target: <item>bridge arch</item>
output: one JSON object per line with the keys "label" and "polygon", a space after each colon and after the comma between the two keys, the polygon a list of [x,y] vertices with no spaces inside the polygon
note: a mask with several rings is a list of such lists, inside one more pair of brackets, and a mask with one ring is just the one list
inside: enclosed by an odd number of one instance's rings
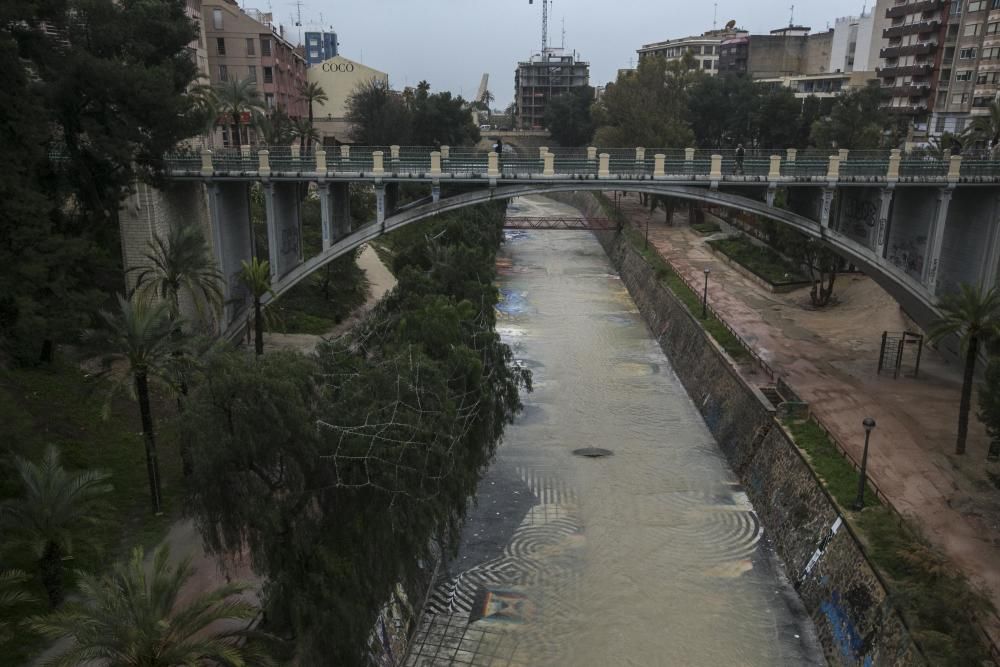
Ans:
{"label": "bridge arch", "polygon": [[[789,226],[811,238],[816,239],[861,268],[895,299],[918,325],[926,326],[939,315],[934,298],[923,285],[867,247],[809,218],[790,211],[769,206],[764,202],[744,196],[701,187],[638,181],[627,185],[627,190],[700,202],[755,214]],[[273,286],[273,294],[266,297],[265,303],[271,302],[323,266],[363,244],[402,227],[444,213],[495,200],[509,199],[521,196],[580,191],[606,191],[610,185],[599,181],[581,181],[577,183],[525,184],[477,190],[410,207],[386,217],[382,224],[370,223],[341,238],[327,250],[305,261],[279,278]],[[229,337],[237,336],[243,325],[238,318],[226,333]]]}

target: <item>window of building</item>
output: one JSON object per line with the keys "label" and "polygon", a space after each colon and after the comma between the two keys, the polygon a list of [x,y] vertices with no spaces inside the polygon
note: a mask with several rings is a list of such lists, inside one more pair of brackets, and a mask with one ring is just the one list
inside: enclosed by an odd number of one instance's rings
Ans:
{"label": "window of building", "polygon": [[992,0],[991,5],[991,9],[996,10],[996,9],[1000,9],[1000,0]]}
{"label": "window of building", "polygon": [[964,60],[976,58],[977,50],[974,46],[970,48],[962,48],[959,53],[959,59],[964,59]]}
{"label": "window of building", "polygon": [[993,101],[993,97],[974,97],[972,105],[974,107],[989,107]]}
{"label": "window of building", "polygon": [[935,129],[936,133],[940,133],[944,132],[946,119],[944,116],[938,116],[935,125]]}
{"label": "window of building", "polygon": [[250,65],[248,68],[248,79],[251,81],[256,82],[257,80],[256,66]]}
{"label": "window of building", "polygon": [[702,61],[702,66],[704,70],[710,70],[712,67],[712,61],[708,59],[706,59]]}
{"label": "window of building", "polygon": [[267,109],[274,109],[274,93],[265,93],[264,97],[265,105]]}
{"label": "window of building", "polygon": [[264,56],[271,56],[271,42],[269,38],[261,38],[261,54]]}
{"label": "window of building", "polygon": [[982,24],[977,22],[978,23],[969,23],[965,25],[964,34],[966,36],[974,36],[980,34]]}
{"label": "window of building", "polygon": [[228,69],[226,65],[219,65],[219,75],[220,81],[228,81]]}
{"label": "window of building", "polygon": [[226,55],[225,39],[223,38],[216,38],[217,52],[218,55]]}
{"label": "window of building", "polygon": [[967,119],[963,118],[958,118],[960,119],[956,119],[955,126],[955,132],[960,133],[965,130],[967,123]]}
{"label": "window of building", "polygon": [[962,2],[951,2],[951,15],[961,15]]}
{"label": "window of building", "polygon": [[215,8],[213,11],[213,26],[215,30],[223,30],[223,15],[221,9]]}
{"label": "window of building", "polygon": [[263,66],[263,75],[264,83],[267,84],[273,83],[273,68],[270,66]]}
{"label": "window of building", "polygon": [[968,3],[968,12],[974,12],[983,10],[986,6],[986,0],[970,0]]}
{"label": "window of building", "polygon": [[996,59],[1000,58],[1000,48],[996,47],[982,49],[981,56],[982,60],[987,60]]}
{"label": "window of building", "polygon": [[255,44],[255,40],[252,38],[246,38],[246,56],[254,56],[256,51]]}
{"label": "window of building", "polygon": [[956,81],[970,81],[972,77],[972,70],[959,70],[956,75],[955,78]]}
{"label": "window of building", "polygon": [[986,34],[996,34],[1000,29],[1000,22],[992,22],[987,25]]}
{"label": "window of building", "polygon": [[955,105],[962,105],[968,102],[969,95],[965,93],[961,94],[956,94],[952,96],[951,104]]}

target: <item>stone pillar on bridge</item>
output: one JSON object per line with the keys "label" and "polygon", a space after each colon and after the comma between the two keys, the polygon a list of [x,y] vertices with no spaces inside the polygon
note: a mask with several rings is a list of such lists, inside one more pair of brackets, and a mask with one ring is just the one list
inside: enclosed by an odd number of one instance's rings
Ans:
{"label": "stone pillar on bridge", "polygon": [[488,168],[487,175],[489,178],[494,179],[500,176],[499,165],[499,157],[497,153],[492,150],[488,155]]}
{"label": "stone pillar on bridge", "polygon": [[341,145],[340,150],[341,158],[345,160],[350,158],[350,145]]}
{"label": "stone pillar on bridge", "polygon": [[201,175],[205,177],[209,177],[213,175],[214,169],[212,158],[212,151],[205,149],[201,150]]}
{"label": "stone pillar on bridge", "polygon": [[390,158],[392,171],[396,171],[398,162],[400,158],[400,145],[390,145]]}
{"label": "stone pillar on bridge", "polygon": [[841,163],[847,162],[850,153],[849,149],[839,149],[838,154],[839,159]]}
{"label": "stone pillar on bridge", "polygon": [[654,155],[654,178],[665,177],[665,161],[666,157],[665,154],[658,153]]}
{"label": "stone pillar on bridge", "polygon": [[781,178],[781,155],[771,155],[770,160],[768,176],[768,180],[776,180]]}
{"label": "stone pillar on bridge", "polygon": [[938,190],[937,203],[928,238],[927,255],[927,260],[924,265],[923,281],[931,295],[935,295],[940,266],[941,252],[950,204],[953,194],[953,187],[945,187]]}
{"label": "stone pillar on bridge", "polygon": [[831,155],[829,158],[828,165],[827,178],[828,182],[834,183],[839,180],[841,159],[840,155]]}
{"label": "stone pillar on bridge", "polygon": [[295,182],[278,182],[270,181],[263,184],[268,237],[269,257],[272,280],[276,280],[301,263],[303,259],[300,206],[299,184]]}
{"label": "stone pillar on bridge", "polygon": [[315,154],[316,162],[316,171],[321,174],[327,174],[327,153],[322,147],[317,149]]}
{"label": "stone pillar on bridge", "polygon": [[543,159],[543,161],[545,157],[548,152],[548,147],[544,146],[540,146],[538,150],[539,150],[539,159]]}
{"label": "stone pillar on bridge", "polygon": [[684,162],[685,160],[684,171],[687,174],[691,174],[694,170],[694,161],[696,152],[694,148],[686,148]]}
{"label": "stone pillar on bridge", "polygon": [[375,151],[372,153],[373,163],[373,174],[377,176],[384,175],[385,172],[384,167],[384,155],[382,151]]}
{"label": "stone pillar on bridge", "polygon": [[543,157],[543,162],[544,166],[543,175],[549,177],[555,176],[554,163],[554,154],[549,153],[545,153]]}
{"label": "stone pillar on bridge", "polygon": [[[714,185],[722,178],[722,156],[719,154],[712,154],[710,166],[710,178]],[[712,186],[717,188],[717,185]]]}
{"label": "stone pillar on bridge", "polygon": [[787,162],[791,163],[795,163],[797,158],[797,149],[793,148],[788,148],[786,152],[786,158]]}
{"label": "stone pillar on bridge", "polygon": [[442,172],[441,165],[441,153],[438,151],[433,151],[430,153],[431,161],[430,172],[429,172],[431,176],[440,176]]}
{"label": "stone pillar on bridge", "polygon": [[258,173],[262,178],[266,178],[270,176],[271,170],[269,160],[269,151],[265,149],[258,152]]}
{"label": "stone pillar on bridge", "polygon": [[873,229],[873,236],[870,245],[874,253],[881,259],[885,258],[886,247],[888,243],[888,224],[894,192],[894,186],[890,184],[890,186],[882,189],[880,193],[880,201],[878,218],[875,226]]}
{"label": "stone pillar on bridge", "polygon": [[607,153],[601,153],[599,156],[599,161],[598,178],[610,178],[610,155]]}
{"label": "stone pillar on bridge", "polygon": [[301,156],[301,148],[300,144],[292,144],[290,147],[290,153],[292,158],[297,159]]}
{"label": "stone pillar on bridge", "polygon": [[645,147],[636,147],[635,152],[635,159],[636,163],[645,163]]}
{"label": "stone pillar on bridge", "polygon": [[892,149],[890,152],[889,164],[887,174],[887,181],[894,183],[899,180],[902,155],[900,149]]}
{"label": "stone pillar on bridge", "polygon": [[243,261],[249,261],[253,255],[253,242],[250,216],[248,183],[236,181],[215,181],[207,184],[213,248],[217,265],[224,278],[223,295],[223,329],[232,322],[240,309],[239,299],[246,300],[246,292],[239,279]]}
{"label": "stone pillar on bridge", "polygon": [[240,150],[241,154],[241,158],[251,158],[251,145],[241,145]]}
{"label": "stone pillar on bridge", "polygon": [[598,156],[597,155],[597,148],[590,145],[587,149],[588,173],[596,169],[597,165]]}
{"label": "stone pillar on bridge", "polygon": [[963,159],[961,155],[951,155],[949,162],[949,169],[947,175],[947,180],[951,183],[956,183],[960,180],[961,174],[961,167]]}

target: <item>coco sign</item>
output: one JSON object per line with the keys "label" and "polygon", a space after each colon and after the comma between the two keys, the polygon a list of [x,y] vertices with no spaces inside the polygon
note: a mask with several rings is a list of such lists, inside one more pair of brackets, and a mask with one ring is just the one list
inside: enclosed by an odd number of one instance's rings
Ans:
{"label": "coco sign", "polygon": [[324,72],[335,73],[348,73],[354,71],[354,65],[351,63],[322,63],[322,69]]}

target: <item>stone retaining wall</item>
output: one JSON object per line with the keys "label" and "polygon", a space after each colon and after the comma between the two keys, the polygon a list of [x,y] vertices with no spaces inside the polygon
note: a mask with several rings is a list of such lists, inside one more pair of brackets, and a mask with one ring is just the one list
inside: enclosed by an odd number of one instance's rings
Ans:
{"label": "stone retaining wall", "polygon": [[[618,232],[594,232],[619,271],[630,294],[746,490],[785,567],[814,622],[830,665],[900,666],[926,664],[897,613],[887,604],[887,592],[868,560],[856,535],[841,518],[838,508],[786,432],[774,418],[774,411],[758,390],[742,380],[733,362],[706,332],[683,304],[658,280],[654,270]],[[603,215],[592,196],[569,194],[557,198],[595,217]]]}

